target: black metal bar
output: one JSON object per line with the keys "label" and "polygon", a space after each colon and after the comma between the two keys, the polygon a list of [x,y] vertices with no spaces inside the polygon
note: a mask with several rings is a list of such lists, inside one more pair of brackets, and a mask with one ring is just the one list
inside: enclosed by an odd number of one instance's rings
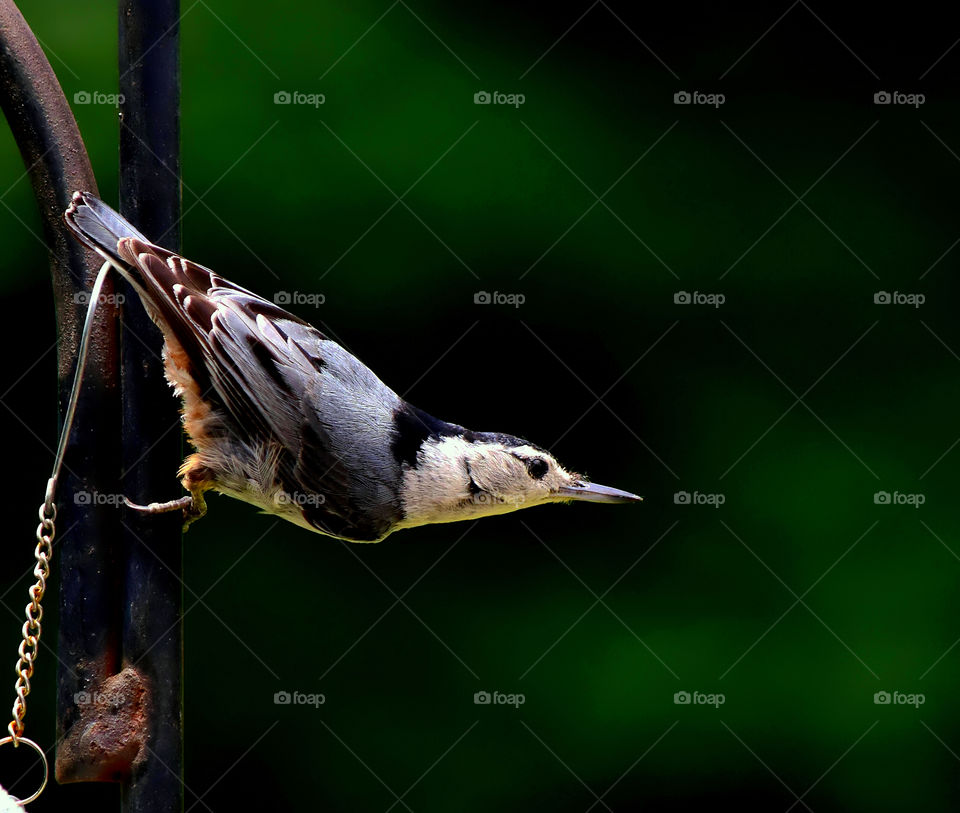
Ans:
{"label": "black metal bar", "polygon": [[[179,810],[183,807],[182,760],[182,547],[179,514],[146,517],[128,517],[125,533],[125,608],[122,633],[124,662],[144,677],[149,690],[149,748],[133,766],[133,772],[122,788],[124,813]],[[144,233],[170,249],[179,250],[181,205],[179,131],[180,76],[179,71],[179,0],[121,0],[119,7],[119,91],[123,98],[120,134],[120,211]],[[127,304],[122,316],[123,452],[126,470],[121,482],[125,493],[138,502],[149,502],[177,496],[176,470],[181,458],[181,441],[175,400],[163,377],[159,334],[140,305]]]}
{"label": "black metal bar", "polygon": [[[77,693],[98,691],[115,672],[119,658],[119,607],[117,578],[110,547],[118,538],[121,514],[109,504],[95,500],[92,494],[117,492],[120,467],[119,421],[120,405],[117,314],[113,308],[103,307],[94,330],[84,386],[77,407],[75,428],[67,452],[58,490],[58,530],[71,529],[55,541],[55,571],[61,575],[59,641],[60,664],[57,669],[57,702],[58,740],[56,774],[59,781],[78,781],[102,778],[102,753],[88,735],[92,707],[75,703]],[[101,262],[69,236],[61,218],[74,189],[97,190],[95,179],[73,115],[46,57],[12,0],[0,0],[0,102],[29,172],[40,212],[50,256],[59,341],[58,368],[60,411],[63,416],[75,369],[77,352],[86,307],[82,295],[91,274]],[[109,281],[104,293],[113,293]]]}

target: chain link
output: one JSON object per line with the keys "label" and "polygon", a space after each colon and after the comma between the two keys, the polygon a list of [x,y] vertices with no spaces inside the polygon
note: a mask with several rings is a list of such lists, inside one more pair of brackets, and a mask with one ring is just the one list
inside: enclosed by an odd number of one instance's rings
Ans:
{"label": "chain link", "polygon": [[34,553],[36,563],[33,573],[37,581],[28,590],[30,600],[25,609],[26,620],[22,629],[23,639],[19,647],[19,659],[15,669],[17,676],[15,687],[17,697],[13,705],[13,718],[7,727],[15,746],[23,736],[26,711],[26,698],[31,688],[30,684],[39,650],[43,612],[41,602],[45,593],[47,580],[50,574],[50,564],[53,554],[53,541],[55,534],[56,507],[53,501],[54,478],[51,478],[44,503],[40,506],[39,513],[40,522],[36,532],[37,544]]}

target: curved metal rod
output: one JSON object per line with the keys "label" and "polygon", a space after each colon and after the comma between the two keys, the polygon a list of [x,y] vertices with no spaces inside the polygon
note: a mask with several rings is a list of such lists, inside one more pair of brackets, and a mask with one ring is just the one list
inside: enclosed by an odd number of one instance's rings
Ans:
{"label": "curved metal rod", "polygon": [[0,103],[29,173],[40,212],[47,243],[50,248],[60,327],[68,331],[63,335],[64,347],[75,352],[79,338],[84,308],[77,306],[71,295],[83,290],[88,270],[94,273],[101,263],[94,253],[77,244],[68,234],[61,219],[75,188],[96,190],[96,181],[74,117],[49,62],[21,14],[12,0],[0,0]]}

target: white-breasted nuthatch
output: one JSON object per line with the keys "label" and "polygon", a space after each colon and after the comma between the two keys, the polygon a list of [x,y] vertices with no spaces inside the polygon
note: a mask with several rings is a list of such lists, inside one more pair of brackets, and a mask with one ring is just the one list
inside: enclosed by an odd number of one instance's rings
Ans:
{"label": "white-breasted nuthatch", "polygon": [[437,419],[406,402],[355,357],[300,318],[209,270],[150,242],[126,220],[92,194],[77,192],[63,217],[74,234],[111,264],[133,287],[164,337],[163,359],[166,377],[182,400],[183,425],[194,450],[178,472],[190,496],[164,503],[130,507],[151,513],[183,509],[187,524],[206,513],[204,492],[212,489],[249,503],[313,531],[356,542],[379,541],[397,529],[499,514],[543,503],[571,501],[630,502],[641,500],[634,494],[594,484],[563,468],[549,452],[512,435],[474,431]]}

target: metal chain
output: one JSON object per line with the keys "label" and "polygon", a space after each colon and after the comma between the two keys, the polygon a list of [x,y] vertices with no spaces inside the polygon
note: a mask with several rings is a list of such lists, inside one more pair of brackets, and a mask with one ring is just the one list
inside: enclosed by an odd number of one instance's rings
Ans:
{"label": "metal chain", "polygon": [[15,670],[17,677],[15,685],[16,698],[12,710],[13,718],[8,725],[9,737],[0,738],[0,746],[11,743],[16,747],[23,743],[35,751],[43,765],[43,782],[32,795],[16,801],[22,806],[37,799],[46,787],[49,776],[49,764],[44,750],[34,741],[24,736],[24,721],[27,709],[26,698],[30,692],[35,663],[38,656],[43,614],[42,603],[50,573],[57,511],[54,499],[69,436],[71,432],[84,369],[88,355],[92,324],[110,264],[104,263],[98,274],[93,287],[78,350],[76,371],[62,427],[52,473],[47,482],[44,502],[39,509],[39,523],[36,533],[37,544],[34,553],[36,564],[33,571],[36,581],[28,590],[30,600],[25,609],[26,620],[22,629],[22,639],[18,651],[19,657]]}
{"label": "metal chain", "polygon": [[36,532],[37,544],[34,553],[36,563],[33,573],[37,580],[28,590],[30,600],[25,609],[26,620],[22,629],[23,639],[19,647],[19,659],[15,668],[17,679],[15,686],[17,696],[12,709],[13,719],[7,727],[15,746],[23,736],[26,711],[26,698],[31,688],[30,684],[39,650],[43,612],[41,602],[45,593],[47,580],[50,574],[50,564],[53,554],[53,541],[55,533],[56,506],[53,501],[56,479],[52,476],[48,482],[45,500],[39,509],[40,522]]}

